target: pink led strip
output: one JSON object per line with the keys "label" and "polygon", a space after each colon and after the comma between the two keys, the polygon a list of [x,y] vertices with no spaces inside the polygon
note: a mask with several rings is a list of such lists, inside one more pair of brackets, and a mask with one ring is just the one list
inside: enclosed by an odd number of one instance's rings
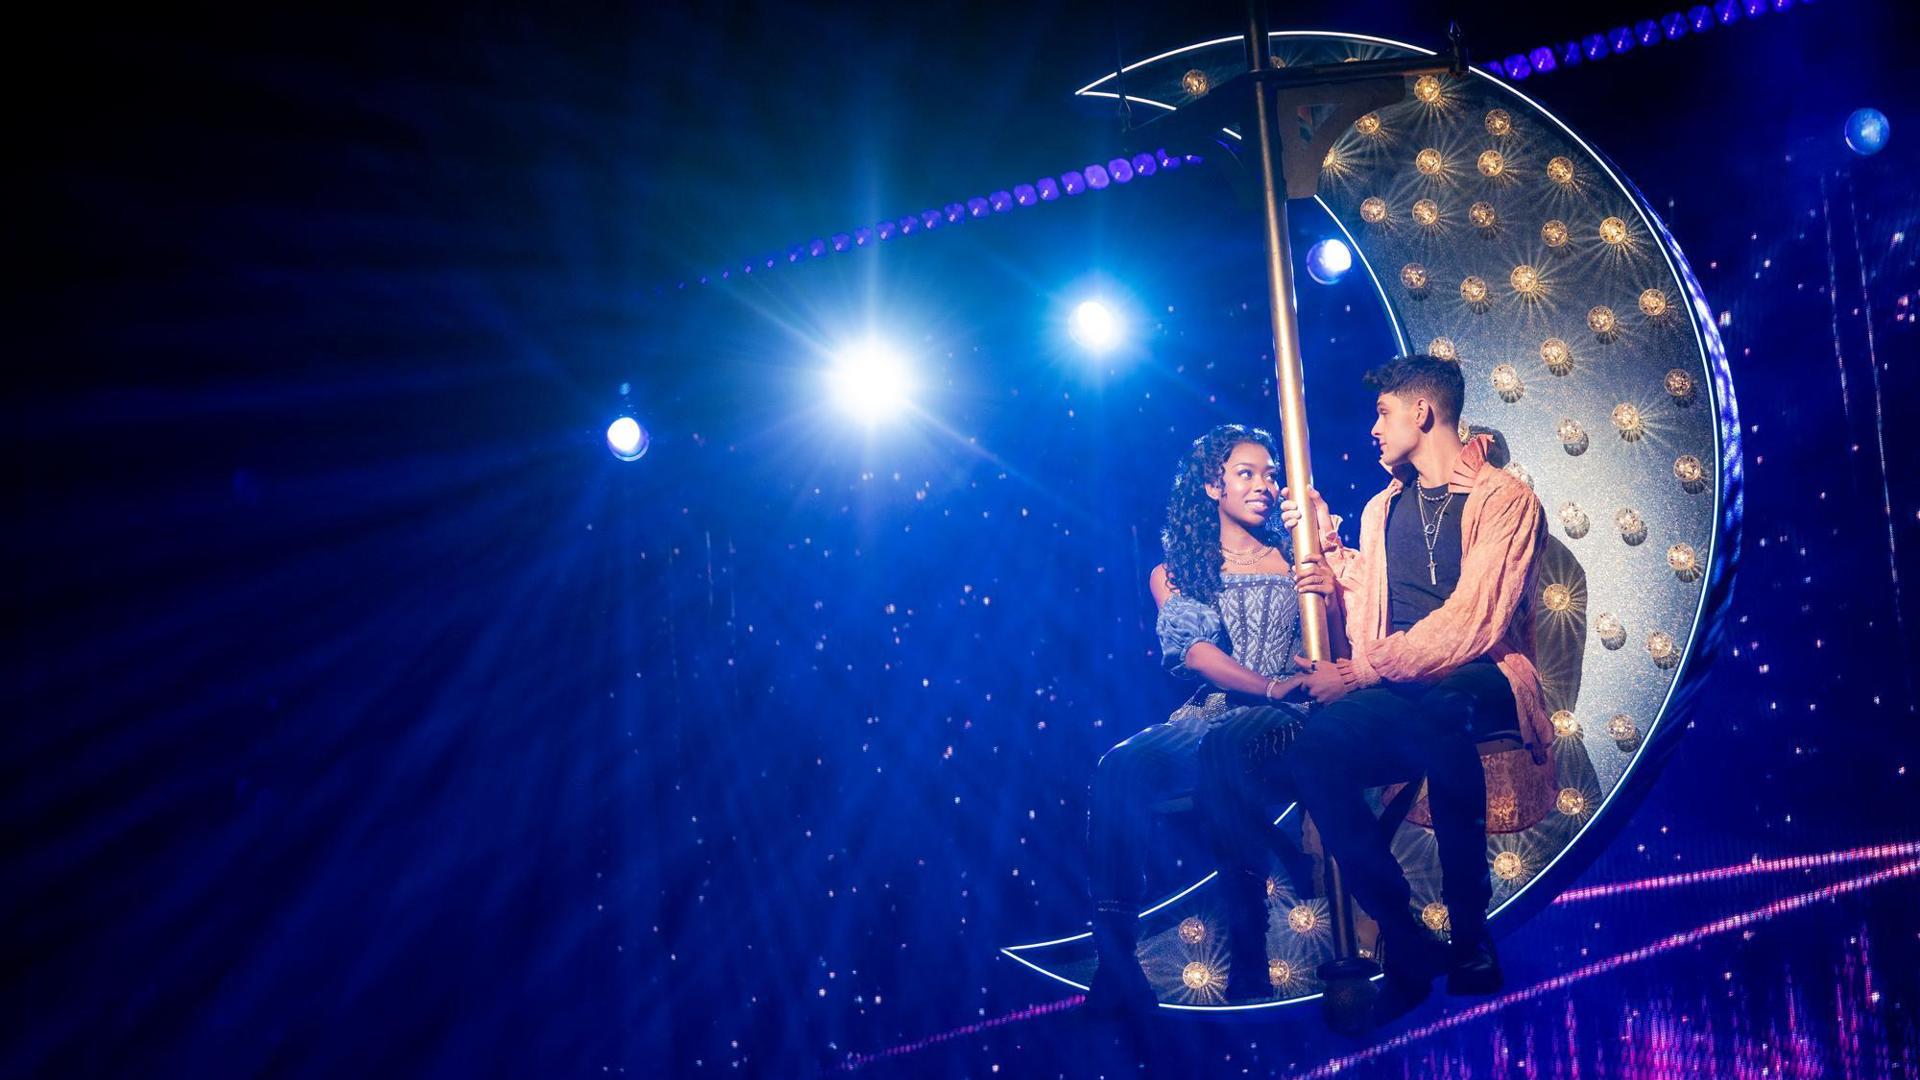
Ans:
{"label": "pink led strip", "polygon": [[1030,1019],[1076,1007],[1085,1001],[1085,994],[1076,994],[1060,1000],[1026,1007],[1001,1016],[970,1024],[918,1040],[872,1053],[851,1055],[838,1066],[843,1071],[850,1071],[879,1060],[906,1055],[937,1044],[1015,1022]]}
{"label": "pink led strip", "polygon": [[1593,976],[1603,974],[1716,935],[1743,928],[1804,907],[1920,872],[1920,860],[1911,860],[1878,871],[1773,902],[1762,907],[1663,938],[1642,948],[1601,960],[1408,1031],[1362,1051],[1326,1062],[1310,1072],[1300,1074],[1295,1080],[1322,1080],[1375,1057],[1407,1046],[1430,1035],[1491,1014],[1516,1003],[1542,996]]}
{"label": "pink led strip", "polygon": [[1908,857],[1920,855],[1920,840],[1869,846],[1840,851],[1763,860],[1756,856],[1748,863],[1631,881],[1598,885],[1566,890],[1554,901],[1555,905],[1628,893],[1678,887],[1767,873],[1788,872],[1857,862]]}

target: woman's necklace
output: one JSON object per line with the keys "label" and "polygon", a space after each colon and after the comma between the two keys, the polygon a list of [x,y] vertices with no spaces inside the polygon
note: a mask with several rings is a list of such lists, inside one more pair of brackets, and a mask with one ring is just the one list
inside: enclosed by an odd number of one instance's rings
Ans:
{"label": "woman's necklace", "polygon": [[1222,544],[1220,548],[1224,558],[1228,563],[1238,566],[1251,566],[1263,560],[1272,550],[1270,546],[1257,543],[1255,547],[1246,551],[1234,551]]}
{"label": "woman's necklace", "polygon": [[[1443,489],[1445,495],[1435,498],[1428,498],[1425,489],[1416,482],[1414,486],[1418,497],[1417,506],[1420,516],[1424,542],[1428,557],[1430,584],[1437,585],[1437,567],[1435,555],[1436,544],[1441,524],[1454,496],[1450,488]],[[1428,522],[1425,507],[1428,502],[1438,503],[1438,512],[1432,522]]]}

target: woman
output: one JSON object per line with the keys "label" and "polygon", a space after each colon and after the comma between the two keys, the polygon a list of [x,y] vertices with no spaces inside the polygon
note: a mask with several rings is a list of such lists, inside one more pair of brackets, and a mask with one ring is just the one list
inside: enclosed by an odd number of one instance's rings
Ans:
{"label": "woman", "polygon": [[[1272,436],[1259,429],[1224,424],[1194,441],[1175,478],[1162,539],[1166,558],[1149,576],[1165,665],[1176,675],[1204,683],[1168,720],[1134,735],[1102,756],[1092,786],[1089,815],[1094,939],[1099,965],[1090,996],[1096,1007],[1144,1010],[1158,1001],[1136,958],[1138,914],[1145,895],[1143,855],[1156,804],[1196,791],[1202,737],[1216,725],[1251,708],[1266,713],[1276,750],[1292,736],[1305,707],[1284,701],[1301,682],[1292,674],[1299,638],[1298,591],[1331,595],[1331,580],[1322,567],[1293,568],[1278,517],[1280,466]],[[1267,996],[1265,874],[1243,871],[1222,875],[1229,890],[1229,997]],[[1237,819],[1250,809],[1202,799],[1199,807],[1217,838],[1247,831]],[[1247,785],[1225,785],[1229,793]]]}

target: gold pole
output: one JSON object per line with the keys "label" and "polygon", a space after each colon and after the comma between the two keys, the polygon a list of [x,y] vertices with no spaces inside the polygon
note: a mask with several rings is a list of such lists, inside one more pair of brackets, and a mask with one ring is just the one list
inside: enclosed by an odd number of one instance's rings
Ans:
{"label": "gold pole", "polygon": [[[1257,79],[1254,83],[1257,151],[1264,197],[1267,269],[1273,329],[1274,359],[1285,483],[1304,508],[1312,480],[1297,313],[1283,169],[1273,113],[1275,105],[1273,91]],[[1331,660],[1325,598],[1304,592],[1299,596],[1303,649],[1311,660]],[[1249,3],[1248,63],[1255,73],[1265,69],[1268,37],[1259,0]],[[1300,524],[1293,530],[1295,560],[1306,557],[1319,558],[1322,552],[1311,514],[1303,513]]]}

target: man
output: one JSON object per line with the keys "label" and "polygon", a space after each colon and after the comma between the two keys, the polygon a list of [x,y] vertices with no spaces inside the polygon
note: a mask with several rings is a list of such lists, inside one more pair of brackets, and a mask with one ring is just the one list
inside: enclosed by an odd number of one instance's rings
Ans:
{"label": "man", "polygon": [[[1357,550],[1343,547],[1325,503],[1312,491],[1302,501],[1283,491],[1282,521],[1290,527],[1312,513],[1344,616],[1349,657],[1315,664],[1301,657],[1306,691],[1321,707],[1278,765],[1316,826],[1354,896],[1379,924],[1388,983],[1376,1013],[1381,1020],[1403,1012],[1430,994],[1433,978],[1445,971],[1450,993],[1489,994],[1502,986],[1499,963],[1484,920],[1491,890],[1486,860],[1485,781],[1475,743],[1486,732],[1518,729],[1541,768],[1552,768],[1546,749],[1553,738],[1532,656],[1532,573],[1545,533],[1542,506],[1527,484],[1486,461],[1489,435],[1462,441],[1457,432],[1465,385],[1458,364],[1415,355],[1367,373],[1367,383],[1378,391],[1373,436],[1391,480],[1363,511]],[[1367,788],[1424,777],[1442,870],[1442,893],[1453,925],[1451,953],[1446,955],[1411,915],[1409,886],[1363,795]],[[1257,756],[1258,732],[1244,724],[1215,731],[1201,756],[1216,772],[1207,782],[1229,786],[1259,775],[1241,768],[1231,775],[1218,764],[1242,750]]]}

